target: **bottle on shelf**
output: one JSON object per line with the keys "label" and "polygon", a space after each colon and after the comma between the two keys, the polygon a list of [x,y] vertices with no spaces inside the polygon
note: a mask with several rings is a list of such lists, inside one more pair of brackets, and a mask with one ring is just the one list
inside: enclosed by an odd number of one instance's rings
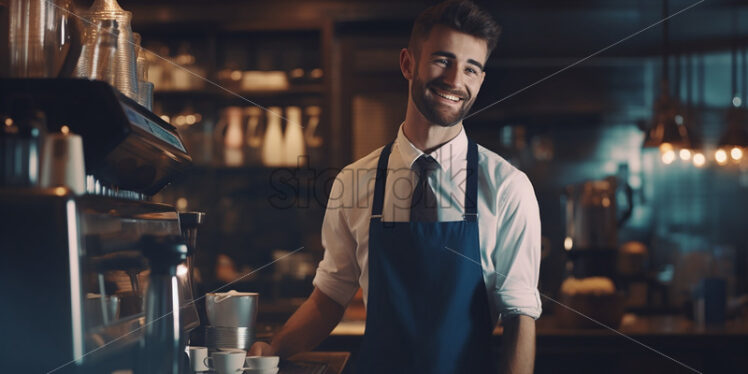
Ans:
{"label": "bottle on shelf", "polygon": [[290,106],[286,108],[286,115],[287,123],[284,140],[284,165],[291,167],[296,167],[303,162],[299,159],[306,157],[306,151],[304,139],[303,128],[301,121],[301,108],[296,106]]}
{"label": "bottle on shelf", "polygon": [[274,167],[280,167],[284,165],[284,153],[285,155],[283,134],[281,126],[282,110],[280,107],[270,107],[268,112],[266,113],[267,121],[267,128],[263,144],[262,157],[262,161],[265,166]]}
{"label": "bottle on shelf", "polygon": [[224,137],[224,161],[225,165],[234,167],[244,165],[244,160],[243,147],[244,141],[242,121],[242,112],[241,108],[234,106],[225,109],[224,113],[226,124],[226,129]]}

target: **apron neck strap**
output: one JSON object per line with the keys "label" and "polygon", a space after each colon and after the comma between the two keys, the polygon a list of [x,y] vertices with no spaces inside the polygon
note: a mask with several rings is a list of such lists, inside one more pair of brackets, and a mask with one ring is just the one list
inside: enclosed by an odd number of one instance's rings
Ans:
{"label": "apron neck strap", "polygon": [[478,173],[478,149],[477,144],[470,139],[468,139],[467,163],[466,192],[464,204],[465,210],[465,220],[473,222],[477,220],[477,187],[478,183],[477,179]]}
{"label": "apron neck strap", "polygon": [[[466,194],[464,204],[465,208],[465,212],[464,216],[466,221],[477,221],[477,195],[478,157],[478,151],[477,144],[468,138],[467,165]],[[388,163],[393,143],[392,141],[382,149],[378,162],[374,192],[372,211],[372,218],[381,218],[385,191]]]}
{"label": "apron neck strap", "polygon": [[389,157],[393,143],[393,141],[385,146],[382,150],[379,158],[376,176],[372,212],[372,218],[377,217],[381,218],[383,205]]}

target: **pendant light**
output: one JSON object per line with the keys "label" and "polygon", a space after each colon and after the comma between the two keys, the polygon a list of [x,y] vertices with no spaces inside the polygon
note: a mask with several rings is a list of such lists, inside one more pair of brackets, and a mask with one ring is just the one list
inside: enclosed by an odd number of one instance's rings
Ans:
{"label": "pendant light", "polygon": [[[695,167],[700,168],[706,166],[706,157],[703,151],[703,139],[693,130],[696,128],[703,128],[700,116],[696,114],[697,108],[694,104],[693,91],[693,56],[689,54],[687,60],[687,111],[688,123],[691,125],[689,129],[693,131],[690,133],[691,144],[693,148],[691,152],[691,161]],[[700,97],[698,108],[703,108],[704,78],[704,73],[703,58],[696,68],[698,71],[697,81],[696,83],[699,89]]]}
{"label": "pendant light", "polygon": [[[744,99],[748,99],[745,94],[748,89],[745,84],[746,66],[746,57],[744,51],[741,54],[741,67],[743,78],[742,91],[738,92],[738,69],[737,57],[738,53],[737,40],[736,34],[731,54],[732,94],[732,104],[728,109],[726,117],[727,127],[720,139],[718,144],[718,148],[715,154],[715,159],[719,165],[725,165],[730,162],[739,163],[744,157],[745,153],[748,148],[748,111],[746,110],[744,100],[740,98],[740,93],[742,93]],[[737,12],[733,12],[735,18]]]}
{"label": "pendant light", "polygon": [[692,147],[681,106],[677,98],[670,95],[669,68],[669,41],[668,0],[663,0],[663,41],[662,68],[661,94],[654,104],[653,125],[646,133],[643,148],[659,148],[662,161],[666,164],[670,164],[676,160],[681,149],[690,150]]}
{"label": "pendant light", "polygon": [[689,162],[693,154],[692,148],[696,149],[691,129],[694,123],[691,105],[691,97],[690,86],[691,82],[690,77],[690,64],[688,60],[688,56],[685,57],[686,62],[681,61],[685,58],[679,54],[676,54],[674,59],[676,63],[675,68],[675,77],[676,81],[675,88],[675,97],[678,103],[683,102],[683,97],[681,89],[681,85],[685,77],[686,90],[685,88],[686,94],[685,105],[681,105],[681,114],[683,118],[682,122],[692,124],[688,132],[689,142],[688,146],[680,148],[677,153],[678,158],[682,161]]}

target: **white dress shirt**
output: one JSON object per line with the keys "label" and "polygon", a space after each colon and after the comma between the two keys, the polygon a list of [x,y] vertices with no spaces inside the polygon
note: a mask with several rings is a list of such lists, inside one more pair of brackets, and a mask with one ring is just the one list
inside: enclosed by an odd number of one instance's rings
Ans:
{"label": "white dress shirt", "polygon": [[[478,150],[478,216],[481,264],[493,323],[501,316],[521,314],[537,319],[541,313],[541,303],[537,286],[539,273],[541,233],[539,211],[533,188],[525,174],[498,155],[479,145]],[[325,252],[313,282],[314,286],[341,305],[346,306],[361,286],[366,304],[369,286],[368,277],[369,228],[377,165],[382,147],[346,167],[338,174],[332,187],[322,227],[322,242]],[[437,211],[439,221],[458,221],[463,219],[464,206],[468,140],[463,127],[459,135],[430,154],[441,166],[430,175],[428,181],[436,196],[439,207]],[[405,137],[401,125],[389,158],[382,221],[409,222],[411,198],[418,176],[411,168],[415,160],[424,154]],[[445,250],[442,256],[455,256],[454,261],[463,261],[458,254]]]}

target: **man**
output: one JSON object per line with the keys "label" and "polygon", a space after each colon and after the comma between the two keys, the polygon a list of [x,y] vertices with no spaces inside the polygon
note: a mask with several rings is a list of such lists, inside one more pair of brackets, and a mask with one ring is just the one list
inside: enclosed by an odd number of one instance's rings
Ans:
{"label": "man", "polygon": [[401,51],[400,65],[403,76],[410,82],[406,117],[394,142],[353,163],[341,172],[333,187],[322,228],[322,241],[326,251],[315,276],[313,293],[269,343],[255,343],[249,354],[288,356],[317,346],[339,322],[347,305],[360,285],[367,308],[366,330],[356,365],[356,373],[496,373],[490,338],[494,326],[500,317],[504,328],[499,361],[501,373],[532,373],[534,364],[535,334],[534,320],[542,313],[537,285],[540,256],[540,223],[537,203],[529,179],[501,157],[469,140],[461,122],[474,102],[485,76],[484,67],[500,31],[492,18],[469,1],[448,1],[427,9],[416,19],[408,48]]}

